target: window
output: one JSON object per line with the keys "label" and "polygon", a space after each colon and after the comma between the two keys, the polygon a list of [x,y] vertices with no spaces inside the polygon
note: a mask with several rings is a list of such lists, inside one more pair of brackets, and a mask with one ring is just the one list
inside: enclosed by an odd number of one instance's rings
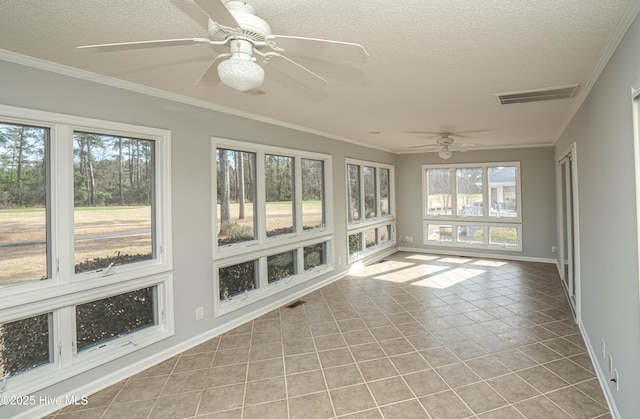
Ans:
{"label": "window", "polygon": [[0,390],[9,395],[29,394],[163,339],[173,334],[171,256],[169,131],[16,108],[0,105],[0,320]]}
{"label": "window", "polygon": [[255,189],[256,157],[255,153],[218,148],[216,152],[217,184],[217,197],[218,207],[216,212],[217,216],[218,246],[254,240],[256,239],[256,233],[254,221],[255,217]]}
{"label": "window", "polygon": [[310,230],[325,227],[324,210],[324,161],[320,160],[308,159],[303,158],[301,175],[302,177],[302,224],[304,230]]}
{"label": "window", "polygon": [[0,325],[0,377],[16,375],[45,364],[51,363],[53,359],[51,351],[52,343],[50,326],[52,313],[48,313],[10,322]]}
{"label": "window", "polygon": [[473,246],[487,248],[501,247],[508,250],[522,250],[519,162],[493,163],[467,165],[423,165],[424,223],[424,243],[429,244],[453,246]]}
{"label": "window", "polygon": [[217,297],[215,307],[216,316],[229,312],[317,276],[333,268],[330,254],[333,235],[330,215],[325,209],[326,201],[330,194],[331,157],[327,155],[214,138],[216,169],[214,174],[217,244],[214,255],[215,288]]}
{"label": "window", "polygon": [[153,215],[155,208],[153,189],[154,185],[154,141],[110,136],[84,132],[74,132],[74,227],[75,273],[107,269],[115,264],[122,265],[154,258]]}
{"label": "window", "polygon": [[48,192],[50,179],[48,172],[49,128],[0,122],[0,287],[51,278],[50,224],[50,205]]}
{"label": "window", "polygon": [[76,306],[76,347],[77,351],[87,350],[114,338],[128,335],[137,330],[157,324],[155,304],[156,300],[155,293],[155,286],[142,289],[82,304]]}
{"label": "window", "polygon": [[388,245],[395,243],[394,230],[395,223],[392,198],[393,190],[393,166],[376,163],[348,159],[346,165],[347,190],[348,252],[350,261],[354,261],[374,252],[384,249]]}

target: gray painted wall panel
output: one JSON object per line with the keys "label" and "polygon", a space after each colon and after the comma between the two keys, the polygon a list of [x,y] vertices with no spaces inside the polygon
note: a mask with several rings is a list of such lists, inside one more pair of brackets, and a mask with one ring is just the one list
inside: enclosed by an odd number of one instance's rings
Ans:
{"label": "gray painted wall panel", "polygon": [[633,131],[631,91],[632,84],[640,79],[640,19],[636,18],[577,114],[556,145],[556,154],[562,153],[574,140],[577,145],[581,264],[582,324],[592,347],[599,355],[601,338],[605,340],[608,353],[612,354],[614,366],[620,373],[620,390],[616,391],[608,379],[608,363],[598,355],[597,359],[621,417],[626,418],[637,418],[640,411],[640,319],[637,220],[633,152]]}

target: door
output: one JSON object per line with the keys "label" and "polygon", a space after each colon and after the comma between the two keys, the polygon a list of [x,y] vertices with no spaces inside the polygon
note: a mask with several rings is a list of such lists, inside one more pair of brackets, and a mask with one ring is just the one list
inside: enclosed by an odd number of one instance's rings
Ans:
{"label": "door", "polygon": [[576,311],[576,246],[577,242],[576,237],[576,226],[574,214],[576,195],[574,190],[575,186],[574,159],[574,152],[572,150],[560,160],[561,188],[562,193],[561,202],[562,207],[561,211],[562,215],[562,244],[560,253],[562,266],[561,273],[562,278],[570,303],[575,313]]}

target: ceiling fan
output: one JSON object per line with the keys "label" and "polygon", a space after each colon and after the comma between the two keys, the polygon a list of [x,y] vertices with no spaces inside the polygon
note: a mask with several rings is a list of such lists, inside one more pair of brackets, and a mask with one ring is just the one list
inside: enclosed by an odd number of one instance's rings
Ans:
{"label": "ceiling fan", "polygon": [[[452,133],[442,132],[444,133],[439,133],[435,143],[412,146],[408,148],[420,148],[438,150],[439,157],[446,160],[452,157],[452,151],[459,151],[463,152],[468,150],[464,147],[474,146],[476,144],[466,143],[454,143],[454,138],[451,137]],[[430,132],[413,132],[411,133],[430,134],[434,134]],[[458,136],[463,136],[459,134],[455,134]]]}
{"label": "ceiling fan", "polygon": [[267,64],[293,79],[312,89],[318,89],[327,84],[327,80],[282,54],[284,52],[319,58],[334,58],[364,63],[369,55],[362,45],[352,43],[272,34],[269,24],[257,15],[254,7],[243,1],[233,0],[193,0],[209,17],[208,31],[210,38],[188,38],[144,41],[78,46],[77,51],[98,52],[202,44],[228,47],[229,51],[217,55],[196,84],[208,86],[215,85],[220,82],[239,91],[250,91],[259,87],[264,81],[264,70],[257,62],[259,57],[262,64]]}

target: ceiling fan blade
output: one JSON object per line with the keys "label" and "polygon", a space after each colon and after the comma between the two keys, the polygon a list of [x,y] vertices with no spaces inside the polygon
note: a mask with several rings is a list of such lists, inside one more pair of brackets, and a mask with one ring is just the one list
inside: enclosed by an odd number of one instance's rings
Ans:
{"label": "ceiling fan blade", "polygon": [[418,145],[407,147],[411,149],[418,148],[431,148],[436,149],[441,148],[441,146],[434,144],[427,144],[423,145]]}
{"label": "ceiling fan blade", "polygon": [[80,46],[76,47],[76,51],[87,52],[100,52],[141,49],[161,47],[178,46],[202,44],[209,44],[211,41],[207,38],[185,38],[181,39],[155,40],[146,41],[128,42]]}
{"label": "ceiling fan blade", "polygon": [[231,54],[221,54],[216,56],[207,69],[196,83],[196,85],[205,86],[210,86],[217,85],[220,81],[219,75],[217,67],[219,63],[222,59],[227,58],[231,56]]}
{"label": "ceiling fan blade", "polygon": [[363,46],[359,44],[319,39],[289,36],[275,35],[269,35],[266,39],[272,48],[280,51],[307,56],[316,57],[335,58],[364,63],[369,55]]}
{"label": "ceiling fan blade", "polygon": [[312,89],[319,89],[328,84],[328,81],[287,57],[275,53],[269,55],[265,61],[269,66],[274,68],[291,78]]}
{"label": "ceiling fan blade", "polygon": [[222,0],[193,0],[209,17],[213,21],[219,25],[234,31],[240,31],[241,29],[239,24],[235,18],[227,8]]}

